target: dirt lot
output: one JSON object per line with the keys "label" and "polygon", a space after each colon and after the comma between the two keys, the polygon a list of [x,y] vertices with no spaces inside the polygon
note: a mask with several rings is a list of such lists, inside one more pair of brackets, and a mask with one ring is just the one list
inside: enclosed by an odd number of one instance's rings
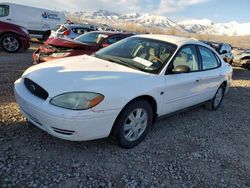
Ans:
{"label": "dirt lot", "polygon": [[30,51],[12,55],[0,52],[0,187],[121,187],[242,187],[250,187],[250,71],[238,68],[234,68],[234,79],[232,88],[226,97],[221,108],[215,112],[207,111],[201,107],[157,122],[153,127],[145,141],[133,149],[123,149],[114,144],[107,139],[85,142],[71,142],[58,139],[27,123],[25,119],[20,113],[13,95],[13,82],[20,77],[25,69],[31,65],[31,49]]}

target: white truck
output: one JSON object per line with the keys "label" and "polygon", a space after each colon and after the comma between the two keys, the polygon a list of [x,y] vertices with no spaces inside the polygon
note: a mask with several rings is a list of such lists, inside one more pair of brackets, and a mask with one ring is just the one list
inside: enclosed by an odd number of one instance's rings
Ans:
{"label": "white truck", "polygon": [[4,3],[0,2],[0,21],[8,22],[11,23],[25,27],[29,32],[31,38],[36,38],[41,40],[45,40],[46,39],[50,36],[51,30],[55,28],[57,25],[65,23],[66,20],[63,12],[49,10],[45,9],[22,5],[10,3]]}

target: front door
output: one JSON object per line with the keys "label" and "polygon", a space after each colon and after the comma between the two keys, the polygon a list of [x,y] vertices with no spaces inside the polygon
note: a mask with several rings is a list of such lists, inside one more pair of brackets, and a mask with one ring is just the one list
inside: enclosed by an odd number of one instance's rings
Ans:
{"label": "front door", "polygon": [[[191,45],[186,45],[179,50],[168,67],[167,72],[165,76],[165,83],[164,100],[165,106],[164,110],[166,114],[177,111],[202,102],[202,98],[201,93],[202,95],[204,89],[200,81],[202,74],[200,71],[201,67],[195,46]],[[184,65],[190,67],[190,72],[186,73],[182,73],[176,74],[170,71],[180,65]]]}

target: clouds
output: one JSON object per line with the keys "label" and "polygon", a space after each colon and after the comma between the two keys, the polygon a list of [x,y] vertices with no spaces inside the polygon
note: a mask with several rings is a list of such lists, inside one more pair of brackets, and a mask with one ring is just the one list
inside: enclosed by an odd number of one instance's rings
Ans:
{"label": "clouds", "polygon": [[154,13],[160,14],[171,13],[178,12],[184,10],[184,9],[197,4],[203,3],[209,0],[161,0],[158,8]]}
{"label": "clouds", "polygon": [[181,11],[190,6],[208,1],[209,0],[90,0],[72,0],[68,1],[56,0],[47,0],[39,1],[29,0],[10,0],[10,2],[21,4],[31,5],[31,6],[47,8],[52,9],[72,11],[93,11],[103,9],[116,12],[125,13],[137,12],[142,13],[152,13],[156,14],[163,15],[167,13],[173,13]]}

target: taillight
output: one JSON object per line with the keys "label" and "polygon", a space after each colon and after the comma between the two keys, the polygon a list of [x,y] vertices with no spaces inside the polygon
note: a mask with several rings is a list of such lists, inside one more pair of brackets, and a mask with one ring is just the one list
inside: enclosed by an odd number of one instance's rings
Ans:
{"label": "taillight", "polygon": [[64,33],[63,31],[63,35],[67,35],[66,36],[70,35],[70,31],[71,32],[69,28],[68,31],[67,29]]}

